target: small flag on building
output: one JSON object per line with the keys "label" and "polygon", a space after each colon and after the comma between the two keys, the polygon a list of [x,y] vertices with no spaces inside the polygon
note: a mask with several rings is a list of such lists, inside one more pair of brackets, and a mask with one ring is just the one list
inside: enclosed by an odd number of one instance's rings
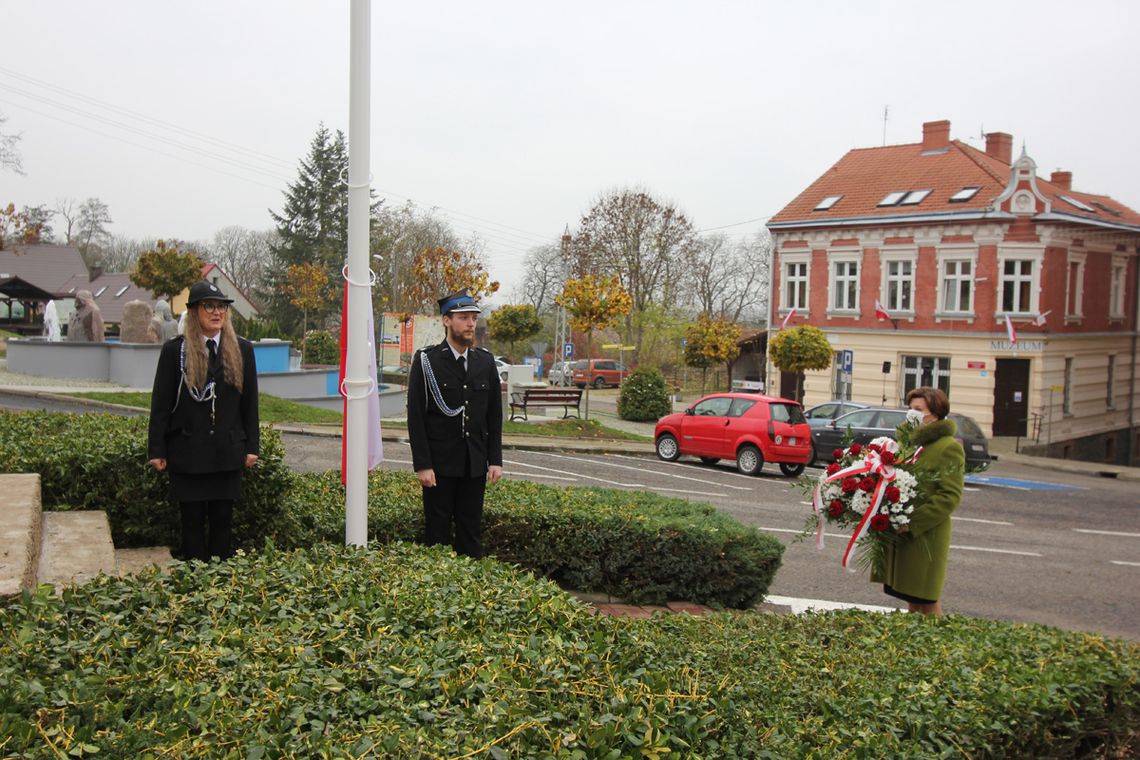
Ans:
{"label": "small flag on building", "polygon": [[1008,338],[1013,345],[1017,345],[1017,332],[1008,313],[1005,316],[1005,320]]}
{"label": "small flag on building", "polygon": [[875,314],[878,319],[888,319],[888,320],[892,319],[888,312],[887,312],[878,299],[876,299],[874,304]]}
{"label": "small flag on building", "polygon": [[784,318],[781,323],[781,329],[786,329],[790,320],[792,319],[796,312],[796,308],[792,308],[789,312]]}
{"label": "small flag on building", "polygon": [[1045,312],[1038,315],[1034,320],[1034,324],[1037,326],[1044,326],[1046,323],[1047,314],[1051,313],[1051,309]]}

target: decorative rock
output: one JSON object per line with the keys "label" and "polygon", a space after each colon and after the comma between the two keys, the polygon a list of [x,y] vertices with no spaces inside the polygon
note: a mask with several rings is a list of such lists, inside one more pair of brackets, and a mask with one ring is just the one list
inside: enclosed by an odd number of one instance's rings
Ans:
{"label": "decorative rock", "polygon": [[163,343],[175,337],[179,334],[179,323],[173,318],[171,307],[165,299],[160,299],[155,303],[154,310],[154,317],[152,321],[152,328],[158,336],[158,341]]}
{"label": "decorative rock", "polygon": [[95,303],[94,298],[89,290],[81,290],[76,293],[75,300],[75,310],[70,318],[67,339],[71,342],[104,342],[104,323],[99,306]]}
{"label": "decorative rock", "polygon": [[149,304],[140,300],[132,300],[124,305],[120,334],[122,343],[154,343],[159,341],[159,334],[153,329],[154,313]]}

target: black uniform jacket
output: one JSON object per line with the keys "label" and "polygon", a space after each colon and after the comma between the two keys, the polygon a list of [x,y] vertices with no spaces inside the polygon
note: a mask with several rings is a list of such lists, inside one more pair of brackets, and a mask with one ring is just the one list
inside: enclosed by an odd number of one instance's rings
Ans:
{"label": "black uniform jacket", "polygon": [[179,390],[181,349],[184,338],[180,336],[166,342],[162,348],[157,367],[152,395],[147,458],[166,458],[169,472],[199,474],[243,469],[246,454],[260,454],[257,376],[253,345],[245,339],[238,339],[243,362],[243,391],[239,392],[225,380],[220,361],[213,376],[216,392],[211,423],[211,401],[195,402],[184,382],[175,410],[175,397]]}
{"label": "black uniform jacket", "polygon": [[[502,405],[500,382],[492,355],[483,348],[470,348],[467,353],[468,369],[464,376],[446,341],[439,345],[423,349],[414,355],[409,375],[407,416],[414,470],[434,469],[436,475],[454,477],[483,476],[490,465],[502,466]],[[454,409],[466,404],[466,413],[450,417],[442,413],[427,386],[420,358],[422,353],[429,360],[445,404]]]}

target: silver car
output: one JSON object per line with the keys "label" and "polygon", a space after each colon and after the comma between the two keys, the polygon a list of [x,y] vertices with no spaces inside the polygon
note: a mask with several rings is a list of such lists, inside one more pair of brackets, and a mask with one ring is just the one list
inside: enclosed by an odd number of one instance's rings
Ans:
{"label": "silver car", "polygon": [[548,381],[550,385],[567,387],[571,385],[572,367],[573,362],[565,361],[560,361],[553,364],[548,374]]}

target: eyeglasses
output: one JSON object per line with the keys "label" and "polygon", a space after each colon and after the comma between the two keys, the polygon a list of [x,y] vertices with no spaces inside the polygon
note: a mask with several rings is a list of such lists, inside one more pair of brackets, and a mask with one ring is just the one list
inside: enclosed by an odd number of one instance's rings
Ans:
{"label": "eyeglasses", "polygon": [[227,311],[229,307],[228,303],[216,301],[202,301],[198,306],[208,313],[218,312],[223,313]]}

